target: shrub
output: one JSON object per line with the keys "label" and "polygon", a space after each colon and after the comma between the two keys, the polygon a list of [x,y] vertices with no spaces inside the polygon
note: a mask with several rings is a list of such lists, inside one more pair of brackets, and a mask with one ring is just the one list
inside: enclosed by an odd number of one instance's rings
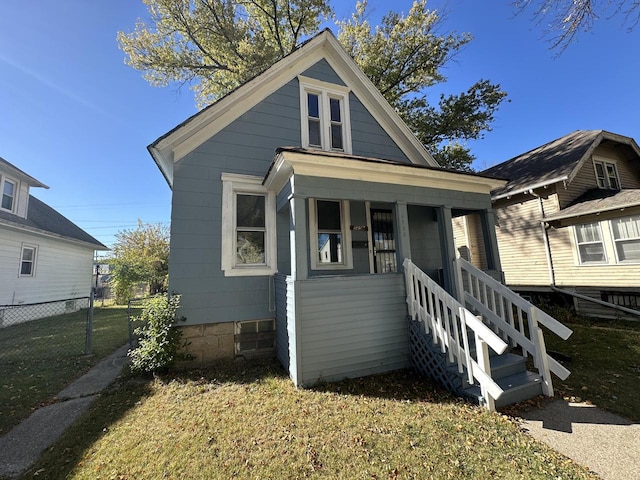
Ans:
{"label": "shrub", "polygon": [[184,317],[177,318],[176,313],[179,307],[180,295],[173,295],[169,297],[163,294],[154,296],[144,301],[141,314],[133,318],[133,322],[141,322],[142,326],[135,328],[135,334],[139,336],[138,346],[127,354],[131,359],[130,369],[135,373],[155,373],[166,370],[175,362],[182,332],[174,326],[177,321],[185,321]]}

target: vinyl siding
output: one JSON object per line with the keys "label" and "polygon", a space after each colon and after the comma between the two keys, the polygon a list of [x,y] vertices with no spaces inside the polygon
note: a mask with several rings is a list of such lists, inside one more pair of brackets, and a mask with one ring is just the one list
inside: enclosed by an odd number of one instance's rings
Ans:
{"label": "vinyl siding", "polygon": [[301,360],[303,386],[310,386],[320,381],[333,381],[345,378],[352,378],[408,367],[408,343],[404,280],[402,274],[387,274],[345,277],[319,278],[296,282],[297,296],[297,336],[303,356]]}
{"label": "vinyl siding", "polygon": [[[87,296],[91,293],[94,249],[78,246],[64,241],[12,230],[0,228],[0,295],[0,305],[23,304],[42,302]],[[37,252],[35,268],[35,275],[30,277],[18,275],[20,266],[22,245],[36,246]]]}
{"label": "vinyl siding", "polygon": [[[284,146],[297,146],[301,145],[300,92],[298,80],[294,78],[185,157],[174,164],[171,235],[170,276],[170,290],[182,293],[181,314],[185,316],[187,325],[274,318],[270,309],[269,277],[225,277],[221,269],[222,191],[221,173],[232,173],[265,176],[277,148]],[[362,106],[355,96],[350,95],[350,104],[354,154],[373,154],[384,151],[387,158],[406,160],[394,143]],[[278,267],[281,273],[289,273],[288,213],[284,210],[277,217]],[[306,71],[303,75],[329,82],[344,84],[326,61],[321,61]],[[285,198],[281,195],[278,206],[284,208]]]}
{"label": "vinyl siding", "polygon": [[[588,190],[598,187],[594,168],[593,159],[591,158],[584,163],[578,172],[565,189],[561,186],[558,187],[558,192],[561,208],[564,208]],[[598,159],[602,159],[610,161],[616,164],[620,184],[622,189],[635,189],[640,188],[640,171],[635,167],[631,165],[630,161],[614,149],[605,145],[601,145],[595,150],[594,155]]]}
{"label": "vinyl siding", "polygon": [[595,286],[606,288],[617,287],[640,287],[640,264],[617,264],[614,244],[608,217],[599,216],[585,217],[581,222],[601,221],[600,223],[607,260],[607,264],[580,265],[573,226],[567,226],[549,230],[550,243],[552,250],[556,275],[556,284],[561,287],[567,287],[580,286],[584,287]]}
{"label": "vinyl siding", "polygon": [[[507,285],[522,286],[548,286],[550,282],[548,264],[541,225],[542,218],[538,199],[529,195],[520,195],[509,200],[496,202],[494,208],[497,218],[497,224],[496,233],[501,263]],[[557,210],[557,198],[555,194],[551,194],[544,202],[545,215],[549,215]]]}
{"label": "vinyl siding", "polygon": [[[482,270],[488,270],[487,258],[482,227],[482,217],[478,214],[469,214],[467,215],[454,218],[452,222],[454,234],[455,248],[459,253],[463,248],[465,255],[461,256],[470,261],[473,265]],[[468,255],[469,259],[464,257]]]}

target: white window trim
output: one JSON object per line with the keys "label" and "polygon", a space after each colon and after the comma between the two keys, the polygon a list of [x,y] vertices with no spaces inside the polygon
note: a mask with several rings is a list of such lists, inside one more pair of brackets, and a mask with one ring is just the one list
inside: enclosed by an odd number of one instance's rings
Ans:
{"label": "white window trim", "polygon": [[[598,187],[606,189],[617,190],[621,189],[620,179],[618,170],[616,162],[612,160],[593,156],[593,163],[594,173]],[[617,184],[617,188],[612,188],[607,173],[607,165],[613,166],[615,172],[615,176]],[[598,176],[596,167],[596,163],[602,165],[603,170],[605,177],[604,176],[605,185],[601,187],[598,181]]]}
{"label": "white window trim", "polygon": [[[318,94],[319,98],[321,140],[322,150],[343,152],[347,154],[352,154],[351,124],[350,119],[349,96],[350,90],[348,87],[330,83],[302,76],[298,76],[300,91],[301,133],[302,146],[305,148],[318,148],[309,146],[308,108],[307,97],[307,93]],[[342,121],[343,149],[332,149],[330,143],[330,130],[331,126],[329,100],[331,98],[340,98]]]}
{"label": "white window trim", "polygon": [[[640,264],[640,259],[636,260],[620,260],[617,246],[617,242],[622,241],[632,241],[636,240],[640,241],[640,237],[627,239],[616,239],[613,225],[613,221],[622,219],[627,217],[621,217],[617,219],[613,219],[609,220],[609,226],[613,247],[616,263],[622,265],[629,265]],[[637,215],[631,215],[628,217],[633,217]]]}
{"label": "white window trim", "polygon": [[[28,244],[23,243],[21,247],[20,254],[19,264],[18,269],[18,277],[36,277],[36,269],[38,253],[38,248],[36,245]],[[33,250],[33,256],[31,272],[30,274],[22,274],[22,266],[24,255],[25,249],[29,249]]]}
{"label": "white window trim", "polygon": [[[19,193],[19,182],[13,178],[2,175],[0,178],[0,210],[9,212],[13,213],[16,212]],[[6,181],[8,181],[14,185],[14,192],[12,204],[12,209],[7,209],[2,207],[2,201],[4,194],[4,189]]]}
{"label": "white window trim", "polygon": [[[277,274],[276,216],[276,200],[274,192],[269,192],[262,184],[262,178],[256,176],[222,173],[221,178],[223,184],[222,195],[221,260],[221,267],[225,276],[263,276]],[[253,265],[236,265],[236,256],[236,198],[236,194],[256,194],[265,196],[265,263]]]}
{"label": "white window trim", "polygon": [[352,244],[352,239],[350,225],[350,214],[349,201],[346,200],[324,199],[319,200],[336,201],[340,203],[341,213],[341,233],[343,241],[343,250],[342,248],[343,260],[341,263],[319,263],[317,257],[319,248],[318,241],[317,214],[316,199],[309,197],[309,214],[310,248],[310,264],[312,270],[334,270],[353,269]]}
{"label": "white window trim", "polygon": [[577,230],[578,225],[574,225],[573,229],[575,245],[575,249],[577,257],[578,264],[581,266],[590,266],[605,265],[609,264],[607,248],[601,222],[585,222],[585,224],[593,223],[597,224],[600,236],[600,242],[602,245],[604,257],[604,261],[590,262],[583,262],[581,257],[580,250],[580,245],[588,243],[598,243],[596,242],[580,242],[578,237]]}

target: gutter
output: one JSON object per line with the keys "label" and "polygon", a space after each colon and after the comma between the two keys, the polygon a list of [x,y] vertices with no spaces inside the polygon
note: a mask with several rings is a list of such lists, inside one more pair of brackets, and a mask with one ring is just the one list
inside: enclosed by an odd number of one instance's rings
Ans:
{"label": "gutter", "polygon": [[[578,298],[621,311],[638,316],[640,316],[640,311],[631,309],[625,307],[600,300],[584,295],[574,292],[558,288],[552,285],[552,290]],[[640,319],[636,320],[631,321],[640,321]]]}

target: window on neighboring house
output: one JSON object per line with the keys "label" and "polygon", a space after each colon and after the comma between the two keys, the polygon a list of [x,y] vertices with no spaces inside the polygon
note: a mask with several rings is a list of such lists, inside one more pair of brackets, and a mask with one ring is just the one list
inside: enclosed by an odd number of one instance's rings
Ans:
{"label": "window on neighboring house", "polygon": [[5,210],[13,211],[14,207],[16,190],[16,183],[10,180],[5,178],[2,183],[2,191],[1,208]]}
{"label": "window on neighboring house", "polygon": [[258,177],[230,174],[223,174],[222,239],[222,268],[226,276],[273,275],[276,271],[275,195],[271,192],[267,192],[262,183],[262,179]]}
{"label": "window on neighboring house", "polygon": [[618,178],[617,169],[614,163],[598,160],[594,160],[594,165],[598,187],[604,189],[612,189],[616,190],[620,189],[620,184]]}
{"label": "window on neighboring house", "polygon": [[582,264],[606,263],[606,256],[602,239],[602,235],[599,222],[594,222],[574,226],[580,262]]}
{"label": "window on neighboring house", "polygon": [[21,253],[21,258],[20,271],[19,276],[34,276],[35,271],[36,251],[36,247],[23,245]]}
{"label": "window on neighboring house", "polygon": [[309,205],[310,217],[309,221],[310,227],[311,261],[312,269],[352,268],[351,248],[351,234],[347,226],[350,222],[348,201],[324,200],[309,199]]}
{"label": "window on neighboring house", "polygon": [[640,215],[636,215],[613,220],[612,219],[611,224],[618,262],[640,262]]}
{"label": "window on neighboring house", "polygon": [[349,88],[303,77],[299,77],[301,93],[302,129],[302,146],[322,149],[324,150],[351,153],[351,141],[349,111]]}

